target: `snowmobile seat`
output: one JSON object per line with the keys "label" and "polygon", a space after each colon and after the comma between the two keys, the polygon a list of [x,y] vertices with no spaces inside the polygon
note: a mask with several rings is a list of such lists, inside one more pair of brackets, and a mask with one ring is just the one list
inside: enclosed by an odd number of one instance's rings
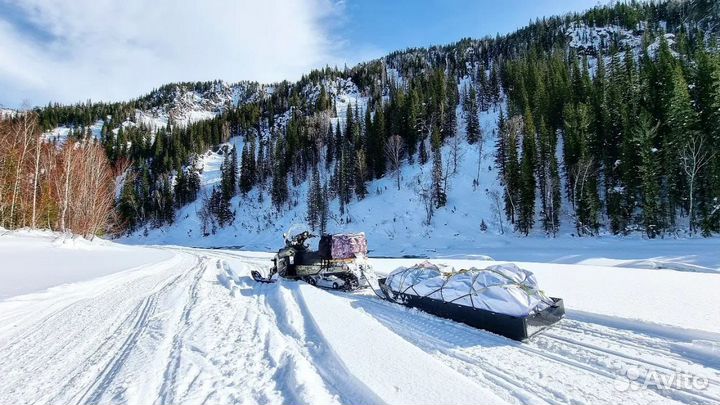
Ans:
{"label": "snowmobile seat", "polygon": [[331,259],[332,235],[328,234],[323,234],[320,239],[318,246],[318,254],[319,258],[327,260]]}

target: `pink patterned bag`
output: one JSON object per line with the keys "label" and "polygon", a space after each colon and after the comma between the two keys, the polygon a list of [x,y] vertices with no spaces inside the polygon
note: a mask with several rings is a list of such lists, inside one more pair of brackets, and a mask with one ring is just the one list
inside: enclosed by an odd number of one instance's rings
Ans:
{"label": "pink patterned bag", "polygon": [[337,259],[350,259],[359,256],[366,256],[368,251],[367,242],[364,233],[351,234],[336,234],[332,236],[331,253],[332,258]]}

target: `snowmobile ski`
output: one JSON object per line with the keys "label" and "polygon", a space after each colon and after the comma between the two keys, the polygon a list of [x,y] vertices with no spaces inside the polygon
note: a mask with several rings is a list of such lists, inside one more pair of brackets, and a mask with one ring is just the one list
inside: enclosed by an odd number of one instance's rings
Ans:
{"label": "snowmobile ski", "polygon": [[276,281],[269,277],[264,277],[256,270],[252,270],[251,273],[252,278],[257,282],[264,283],[273,283]]}

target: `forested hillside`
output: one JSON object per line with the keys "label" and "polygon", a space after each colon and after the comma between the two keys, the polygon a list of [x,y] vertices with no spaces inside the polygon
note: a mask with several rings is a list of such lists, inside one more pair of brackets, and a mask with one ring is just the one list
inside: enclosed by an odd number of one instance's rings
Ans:
{"label": "forested hillside", "polygon": [[[106,216],[115,233],[145,233],[187,218],[189,203],[200,220],[196,236],[212,234],[228,226],[244,227],[249,206],[264,208],[252,212],[252,217],[264,216],[267,223],[289,211],[300,212],[310,226],[324,232],[332,220],[338,229],[353,221],[347,207],[383,193],[389,200],[406,188],[416,197],[418,222],[433,230],[435,214],[452,215],[456,200],[477,199],[478,206],[492,208],[472,218],[478,231],[557,234],[561,231],[581,235],[640,233],[650,238],[681,234],[711,236],[720,230],[720,66],[720,4],[707,1],[629,2],[536,21],[510,35],[463,40],[450,45],[400,51],[350,68],[326,68],[313,71],[297,82],[228,84],[221,82],[169,84],[128,103],[87,102],[71,106],[51,105],[28,112],[45,134],[36,142],[68,148],[67,143],[102,146],[110,166],[119,173],[114,214]],[[36,156],[16,148],[4,148],[0,158],[0,227],[37,225],[28,203],[19,210],[11,197],[27,179]],[[204,181],[203,161],[212,155],[223,158],[219,181]],[[43,224],[56,229],[64,218],[62,210],[50,203],[42,214]],[[47,172],[40,172],[29,190],[37,190]],[[459,181],[458,173],[475,173],[470,182]],[[9,123],[3,139],[14,137]],[[40,198],[50,192],[39,188]],[[262,231],[259,221],[253,230]]]}

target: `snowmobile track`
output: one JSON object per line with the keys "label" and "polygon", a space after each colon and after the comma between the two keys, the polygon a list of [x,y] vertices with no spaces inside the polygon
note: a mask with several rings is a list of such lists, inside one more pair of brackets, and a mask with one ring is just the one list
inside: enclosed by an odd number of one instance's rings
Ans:
{"label": "snowmobile track", "polygon": [[[250,270],[266,270],[271,264],[265,257],[196,249],[163,248],[174,253],[173,258],[120,275],[67,288],[13,305],[2,318],[8,322],[0,328],[0,372],[6,380],[0,387],[0,396],[14,403],[132,403],[150,400],[158,405],[173,403],[370,403],[393,402],[387,388],[422,403],[413,384],[416,380],[442,394],[447,381],[470,379],[465,384],[512,405],[574,405],[609,404],[645,405],[682,403],[700,405],[720,404],[720,372],[714,359],[702,357],[705,341],[695,347],[690,334],[685,341],[677,330],[640,326],[636,329],[628,322],[572,315],[523,343],[380,299],[367,290],[352,292],[311,288],[302,281],[255,285],[249,277]],[[663,389],[654,386],[621,392],[614,384],[625,381],[628,369],[640,370],[636,383],[647,382],[645,371],[650,370],[664,376],[680,369],[707,379],[708,388],[678,387]],[[409,383],[384,375],[394,365],[405,371],[421,363],[447,369],[449,379],[417,378]],[[388,350],[381,361],[368,361],[374,350]],[[355,336],[373,346],[361,348],[366,355],[358,354]]]}
{"label": "snowmobile track", "polygon": [[172,349],[168,359],[166,368],[163,374],[163,383],[160,389],[156,403],[167,403],[172,404],[176,403],[174,390],[176,383],[180,360],[180,350],[184,343],[183,340],[187,330],[190,326],[189,316],[198,299],[198,292],[199,284],[207,268],[207,259],[198,257],[198,264],[191,269],[188,273],[195,273],[189,292],[189,299],[185,304],[181,316],[181,324],[179,329],[173,337]]}
{"label": "snowmobile track", "polygon": [[[576,353],[573,357],[582,359],[586,364],[601,373],[620,378],[625,377],[618,372],[627,370],[627,364],[641,370],[662,372],[668,378],[676,371],[660,363],[641,359],[612,350],[601,348],[591,344],[576,341],[552,334],[538,337],[535,342],[542,347],[559,355],[567,355],[569,348]],[[659,394],[670,399],[680,399],[684,401],[695,403],[706,403],[711,404],[720,403],[720,396],[706,393],[702,391],[691,391],[682,387],[674,387],[670,390],[657,387],[644,377],[640,376],[637,381],[645,385]],[[625,365],[621,366],[609,367],[602,364],[607,364],[607,360]],[[544,343],[547,339],[561,342],[561,345]],[[717,388],[717,382],[713,380],[708,380],[711,385]]]}
{"label": "snowmobile track", "polygon": [[[666,370],[663,362],[650,360],[643,363],[644,359],[611,350],[600,350],[588,342],[568,340],[552,340],[557,350],[552,350],[541,343],[551,339],[554,333],[552,328],[523,343],[514,342],[497,335],[433,317],[425,313],[382,301],[370,296],[354,295],[355,299],[362,300],[361,308],[368,310],[368,304],[383,311],[368,311],[396,333],[415,343],[425,351],[440,358],[458,371],[471,377],[490,380],[497,386],[505,388],[506,392],[496,392],[507,397],[512,396],[524,403],[531,403],[538,399],[547,403],[558,404],[568,402],[567,392],[578,392],[591,403],[605,402],[598,389],[598,385],[613,391],[613,384],[624,376],[618,373],[621,369],[613,369],[596,365],[615,361],[649,367],[661,366]],[[512,367],[513,363],[522,364],[531,361],[556,364],[547,368],[570,368],[594,377],[583,381],[558,378],[551,382],[567,384],[564,389],[555,389],[552,384],[537,384],[532,373],[523,373],[523,367]],[[715,404],[720,402],[714,394],[701,391],[692,391],[674,388],[665,390],[649,386],[657,395],[656,400],[666,400],[700,404]],[[489,347],[500,345],[512,349],[506,355],[492,358],[483,346]],[[637,394],[627,392],[625,397],[616,397],[625,403],[643,403]],[[400,311],[387,311],[393,305]],[[669,359],[675,360],[676,356],[670,352]],[[631,399],[633,395],[638,397],[636,402]],[[617,330],[619,336],[625,332]],[[525,357],[526,361],[515,360]]]}
{"label": "snowmobile track", "polygon": [[166,290],[178,283],[181,279],[185,278],[191,272],[197,268],[197,264],[187,272],[177,276],[157,290],[146,297],[138,304],[130,317],[133,319],[130,333],[116,351],[114,356],[105,366],[100,373],[97,378],[88,388],[78,401],[77,404],[93,404],[98,403],[109,386],[123,366],[126,360],[134,348],[140,336],[144,333],[149,321],[155,310],[157,303],[158,296]]}

